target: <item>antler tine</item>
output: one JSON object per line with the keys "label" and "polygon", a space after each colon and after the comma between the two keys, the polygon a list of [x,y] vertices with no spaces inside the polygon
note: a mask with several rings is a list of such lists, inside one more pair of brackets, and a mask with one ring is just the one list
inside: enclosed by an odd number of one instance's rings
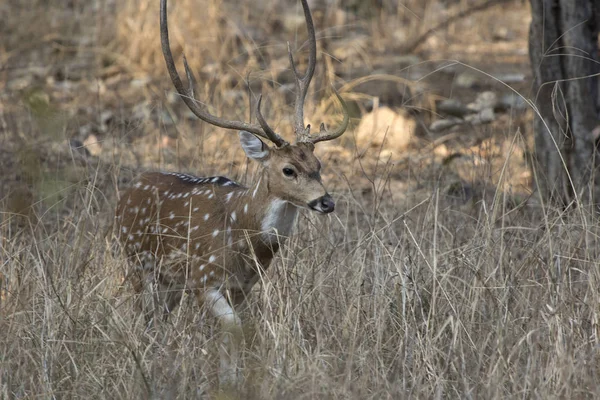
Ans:
{"label": "antler tine", "polygon": [[260,95],[258,100],[256,112],[256,116],[259,123],[265,133],[270,141],[271,141],[279,147],[286,146],[288,143],[269,127],[261,112],[262,95]]}
{"label": "antler tine", "polygon": [[[212,125],[227,129],[240,130],[244,130],[268,140],[272,140],[272,135],[264,129],[265,125],[271,132],[273,132],[266,123],[260,125],[243,122],[224,119],[216,116],[207,111],[202,109],[194,98],[193,93],[193,75],[184,56],[184,65],[187,77],[191,88],[187,91],[177,71],[170,47],[168,30],[167,7],[167,0],[161,0],[160,5],[160,32],[162,49],[168,72],[175,88],[180,95],[187,106],[198,118]],[[278,147],[280,142],[274,142]]]}
{"label": "antler tine", "polygon": [[310,10],[306,0],[301,0],[307,26],[309,47],[309,53],[308,66],[304,76],[301,77],[298,73],[290,47],[288,42],[288,50],[290,65],[295,77],[296,94],[295,107],[295,114],[294,129],[297,137],[297,141],[305,141],[310,132],[310,126],[304,126],[304,111],[303,109],[306,95],[315,70],[316,62],[316,53],[317,47],[315,34],[315,30]]}
{"label": "antler tine", "polygon": [[304,114],[303,110],[306,94],[315,70],[316,62],[316,50],[317,48],[315,30],[310,10],[308,6],[307,0],[301,0],[303,8],[308,32],[309,52],[308,66],[304,76],[300,76],[297,70],[289,43],[288,44],[288,51],[291,68],[295,77],[296,89],[295,116],[294,128],[297,138],[297,142],[308,142],[315,143],[334,139],[342,135],[347,129],[349,122],[349,116],[347,104],[333,86],[333,90],[342,107],[344,117],[342,123],[339,128],[332,132],[328,132],[324,124],[321,124],[319,135],[310,136],[310,125],[304,126]]}
{"label": "antler tine", "polygon": [[188,81],[189,88],[188,89],[188,95],[193,99],[195,98],[194,89],[196,85],[195,77],[194,76],[190,68],[186,57],[184,53],[183,58],[184,67],[186,72],[186,76]]}
{"label": "antler tine", "polygon": [[332,132],[328,132],[326,128],[324,123],[321,123],[320,128],[320,132],[316,135],[312,136],[308,135],[305,141],[310,142],[314,144],[318,142],[331,140],[340,137],[346,130],[349,124],[349,116],[348,107],[346,103],[337,90],[333,86],[332,88],[335,94],[342,107],[343,115],[344,115],[343,120],[340,126],[336,130]]}

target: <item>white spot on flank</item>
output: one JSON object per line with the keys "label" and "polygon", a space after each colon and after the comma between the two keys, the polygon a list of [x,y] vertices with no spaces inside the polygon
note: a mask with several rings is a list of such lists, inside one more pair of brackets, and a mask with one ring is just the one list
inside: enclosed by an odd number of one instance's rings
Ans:
{"label": "white spot on flank", "polygon": [[203,264],[199,266],[199,271],[203,271],[205,267],[205,264]]}
{"label": "white spot on flank", "polygon": [[131,198],[128,198],[127,202],[125,203],[128,205],[132,204],[131,203]]}
{"label": "white spot on flank", "polygon": [[261,183],[262,177],[263,176],[261,176],[258,181],[256,186],[253,192],[252,197],[253,199],[256,196],[258,189]]}
{"label": "white spot on flank", "polygon": [[233,211],[230,216],[232,222],[235,222],[236,220],[236,213],[237,212]]}
{"label": "white spot on flank", "polygon": [[215,261],[216,259],[217,258],[213,255],[212,254],[209,258],[209,262],[211,263]]}
{"label": "white spot on flank", "polygon": [[197,242],[194,247],[195,247],[196,250],[198,250],[200,246],[200,244],[201,243]]}
{"label": "white spot on flank", "polygon": [[248,210],[248,204],[245,204],[244,207],[244,214],[247,214]]}
{"label": "white spot on flank", "polygon": [[142,186],[141,182],[137,182],[134,186],[136,188],[140,188]]}
{"label": "white spot on flank", "polygon": [[148,205],[152,203],[151,202],[150,198],[147,198],[146,202]]}
{"label": "white spot on flank", "polygon": [[142,213],[145,214],[147,209],[146,207],[143,207],[141,210]]}
{"label": "white spot on flank", "polygon": [[233,240],[231,232],[231,226],[228,226],[227,229],[227,237],[228,235],[227,244],[230,248],[231,247],[233,243]]}
{"label": "white spot on flank", "polygon": [[211,214],[207,213],[204,215],[204,220],[207,221],[209,219],[210,215]]}
{"label": "white spot on flank", "polygon": [[182,197],[186,198],[191,194],[188,192],[182,195],[184,196]]}
{"label": "white spot on flank", "polygon": [[226,196],[226,202],[229,202],[230,201],[232,197],[234,192],[229,192]]}
{"label": "white spot on flank", "polygon": [[215,196],[214,195],[213,193],[209,193],[211,194],[207,197],[210,199],[211,199]]}
{"label": "white spot on flank", "polygon": [[127,227],[123,226],[122,228],[122,232],[125,233],[127,233]]}
{"label": "white spot on flank", "polygon": [[215,237],[219,234],[219,230],[217,229],[215,229],[212,234],[213,237]]}
{"label": "white spot on flank", "polygon": [[184,207],[188,207],[189,205],[189,201],[187,201],[184,203]]}
{"label": "white spot on flank", "polygon": [[150,187],[150,185],[146,185],[144,188],[144,190],[148,190]]}
{"label": "white spot on flank", "polygon": [[219,178],[220,177],[216,177],[214,178],[213,178],[211,182],[214,183],[218,182]]}
{"label": "white spot on flank", "polygon": [[193,210],[193,212],[197,212],[199,209],[199,207],[194,207]]}
{"label": "white spot on flank", "polygon": [[191,231],[195,231],[199,229],[199,225],[194,226],[191,230]]}
{"label": "white spot on flank", "polygon": [[169,215],[169,219],[172,220],[176,217],[175,216],[173,212],[171,211]]}

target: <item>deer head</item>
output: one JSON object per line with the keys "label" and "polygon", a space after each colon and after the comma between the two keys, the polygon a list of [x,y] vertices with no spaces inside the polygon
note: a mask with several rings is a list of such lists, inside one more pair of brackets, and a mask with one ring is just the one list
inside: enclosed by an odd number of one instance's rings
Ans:
{"label": "deer head", "polygon": [[[333,212],[335,203],[323,186],[320,175],[320,163],[314,155],[314,145],[319,142],[338,138],[346,131],[349,121],[349,117],[346,103],[334,87],[334,92],[342,107],[344,117],[340,126],[335,131],[329,131],[322,122],[318,135],[310,134],[310,125],[304,125],[304,105],[307,92],[315,71],[317,46],[312,16],[306,0],[301,0],[308,32],[309,54],[307,71],[302,76],[297,69],[289,43],[288,48],[289,62],[295,78],[294,130],[297,140],[293,145],[286,141],[269,126],[261,112],[262,95],[259,97],[256,107],[256,117],[258,124],[227,120],[213,115],[201,107],[199,102],[194,99],[193,76],[184,55],[184,66],[189,85],[185,88],[176,68],[170,48],[168,32],[166,1],[161,1],[161,43],[168,71],[174,86],[189,109],[201,119],[215,126],[240,131],[240,138],[243,149],[249,158],[258,161],[264,169],[264,174],[274,194],[296,206],[308,208],[323,213]],[[259,138],[271,141],[274,146],[270,147]]]}

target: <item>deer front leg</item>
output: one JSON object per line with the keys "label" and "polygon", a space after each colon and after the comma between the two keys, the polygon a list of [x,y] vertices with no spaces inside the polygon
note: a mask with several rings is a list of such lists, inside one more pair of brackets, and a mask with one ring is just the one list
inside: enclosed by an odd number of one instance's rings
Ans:
{"label": "deer front leg", "polygon": [[241,321],[234,309],[223,294],[217,289],[210,289],[201,294],[203,302],[213,316],[219,320],[221,325],[221,339],[219,351],[220,358],[219,379],[221,385],[230,385],[235,386],[240,381],[239,370],[239,358],[240,348],[243,338],[243,334]]}

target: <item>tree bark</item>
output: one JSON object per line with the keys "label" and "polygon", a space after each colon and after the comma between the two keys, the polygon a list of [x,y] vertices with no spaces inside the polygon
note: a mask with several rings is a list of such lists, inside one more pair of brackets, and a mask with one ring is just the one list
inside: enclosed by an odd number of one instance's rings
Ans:
{"label": "tree bark", "polygon": [[536,166],[534,186],[545,200],[567,204],[576,199],[585,205],[600,197],[600,179],[596,172],[599,162],[596,156],[596,144],[592,132],[600,123],[599,118],[600,100],[598,87],[600,70],[598,51],[598,34],[600,3],[596,0],[531,0],[532,19],[529,37],[529,50],[534,79],[534,102],[539,113],[534,121]]}

